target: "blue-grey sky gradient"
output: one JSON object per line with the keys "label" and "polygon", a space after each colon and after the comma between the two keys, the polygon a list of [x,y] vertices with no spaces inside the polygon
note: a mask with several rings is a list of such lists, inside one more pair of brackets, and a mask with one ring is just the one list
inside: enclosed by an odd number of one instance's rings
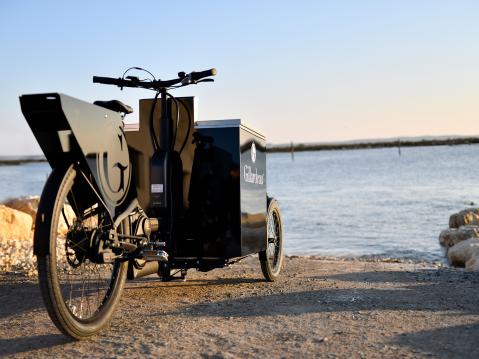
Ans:
{"label": "blue-grey sky gradient", "polygon": [[128,66],[141,66],[166,79],[181,71],[201,70],[216,66],[218,73],[215,84],[205,84],[176,91],[177,95],[195,95],[199,97],[199,118],[204,120],[240,117],[266,134],[269,142],[305,142],[405,136],[458,134],[462,135],[479,134],[479,22],[479,1],[305,1],[26,1],[3,0],[0,4],[0,65],[2,76],[0,83],[0,106],[1,110],[0,155],[36,154],[40,152],[21,113],[18,100],[20,93],[61,92],[89,101],[117,98],[137,108],[137,99],[149,96],[149,92],[92,84],[91,75],[119,77]]}

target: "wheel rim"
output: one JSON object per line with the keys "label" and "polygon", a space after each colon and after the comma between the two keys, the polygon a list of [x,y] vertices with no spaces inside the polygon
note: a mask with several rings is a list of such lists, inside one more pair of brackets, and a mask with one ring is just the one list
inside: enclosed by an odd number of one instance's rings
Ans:
{"label": "wheel rim", "polygon": [[281,235],[282,235],[281,230],[279,219],[279,215],[275,209],[269,213],[268,218],[268,243],[267,247],[266,252],[267,259],[271,268],[273,272],[277,272],[281,263],[282,240]]}
{"label": "wheel rim", "polygon": [[93,231],[107,227],[111,227],[111,221],[107,218],[105,210],[101,205],[95,204],[87,208],[82,207],[77,200],[79,195],[77,188],[85,188],[83,183],[75,187],[75,181],[80,177],[75,175],[77,171],[72,170],[70,180],[65,183],[66,187],[58,201],[58,208],[54,218],[56,238],[53,242],[55,246],[54,257],[56,277],[64,304],[73,317],[81,322],[87,323],[95,320],[107,304],[119,274],[120,266],[118,262],[111,264],[97,264],[86,258],[82,258],[82,253],[87,252],[87,243],[91,241]]}

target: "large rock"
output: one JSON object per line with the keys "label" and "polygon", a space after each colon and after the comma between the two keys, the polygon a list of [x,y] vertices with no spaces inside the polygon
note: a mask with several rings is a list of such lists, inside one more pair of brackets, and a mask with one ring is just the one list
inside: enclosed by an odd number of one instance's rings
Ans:
{"label": "large rock", "polygon": [[449,221],[449,227],[452,228],[458,228],[465,225],[479,225],[479,208],[470,208],[451,215]]}
{"label": "large rock", "polygon": [[473,257],[466,262],[465,265],[465,269],[468,271],[479,271],[479,255],[474,257]]}
{"label": "large rock", "polygon": [[462,241],[466,240],[470,238],[479,238],[479,225],[467,225],[457,228],[453,228],[447,229],[441,232],[439,236],[439,241],[442,246],[449,248],[453,246]]}
{"label": "large rock", "polygon": [[[468,262],[468,269],[472,268],[476,266],[476,261],[479,257],[479,239],[475,238],[471,238],[460,242],[449,248],[447,256],[450,264],[456,266],[465,267]],[[470,260],[475,259],[474,262]]]}
{"label": "large rock", "polygon": [[7,207],[4,205],[0,205],[0,240],[12,239],[21,240],[29,240],[31,237],[31,230],[33,221],[31,216],[23,212]]}
{"label": "large rock", "polygon": [[30,196],[24,197],[14,199],[10,199],[4,202],[3,204],[8,207],[15,209],[28,214],[32,217],[33,222],[34,222],[40,199],[40,196]]}

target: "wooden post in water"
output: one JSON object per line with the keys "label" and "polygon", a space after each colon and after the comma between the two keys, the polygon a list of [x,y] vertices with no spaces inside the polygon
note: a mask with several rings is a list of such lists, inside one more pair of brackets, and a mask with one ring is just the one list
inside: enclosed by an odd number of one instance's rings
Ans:
{"label": "wooden post in water", "polygon": [[291,158],[294,162],[294,145],[292,140],[291,143]]}

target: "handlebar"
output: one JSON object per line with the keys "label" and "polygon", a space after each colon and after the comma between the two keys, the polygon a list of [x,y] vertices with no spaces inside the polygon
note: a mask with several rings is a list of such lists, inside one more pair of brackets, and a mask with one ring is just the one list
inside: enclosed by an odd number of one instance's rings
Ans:
{"label": "handlebar", "polygon": [[93,83],[97,83],[110,85],[114,85],[118,86],[122,88],[124,87],[143,88],[148,89],[159,90],[167,88],[175,85],[180,83],[184,86],[189,85],[187,84],[195,83],[204,78],[212,76],[215,76],[217,72],[215,68],[207,70],[198,72],[191,72],[190,74],[180,73],[178,74],[178,78],[164,81],[160,80],[154,81],[142,81],[136,78],[113,78],[97,76],[93,76]]}
{"label": "handlebar", "polygon": [[217,70],[214,68],[211,69],[199,72],[191,72],[189,76],[190,76],[191,80],[196,81],[206,77],[214,76],[217,74]]}
{"label": "handlebar", "polygon": [[95,76],[93,76],[93,83],[98,83],[112,85],[119,85],[119,84],[121,80],[120,78],[116,79],[114,78]]}

